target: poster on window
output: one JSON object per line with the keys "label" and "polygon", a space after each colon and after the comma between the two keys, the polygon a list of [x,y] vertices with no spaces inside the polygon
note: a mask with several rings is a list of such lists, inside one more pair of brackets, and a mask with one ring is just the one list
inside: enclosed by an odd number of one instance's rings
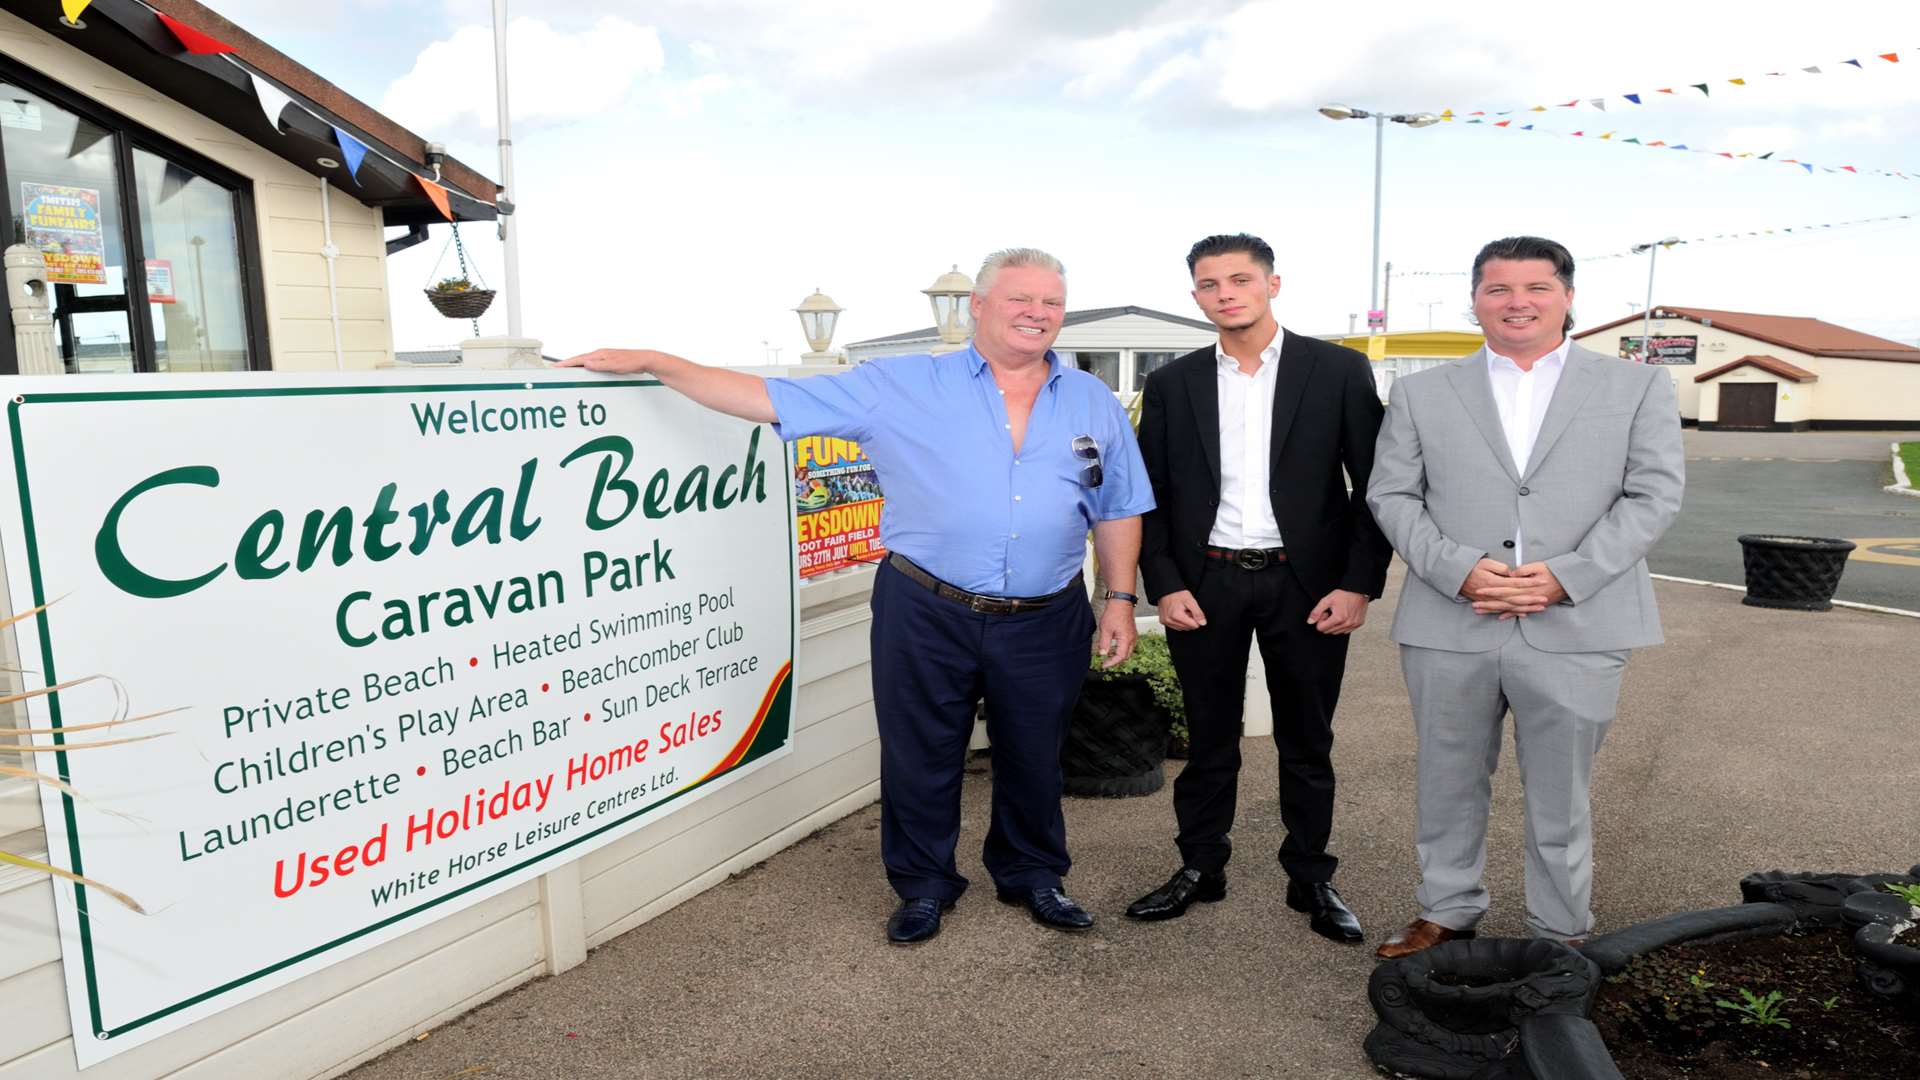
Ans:
{"label": "poster on window", "polygon": [[805,578],[853,565],[875,562],[886,553],[879,539],[879,525],[884,499],[871,461],[858,442],[815,435],[795,441],[793,485],[796,508],[799,575]]}
{"label": "poster on window", "polygon": [[170,260],[160,259],[147,259],[146,264],[146,275],[147,291],[149,302],[160,304],[171,304],[177,302],[173,264]]}
{"label": "poster on window", "polygon": [[104,227],[100,216],[101,196],[97,189],[23,181],[22,192],[24,242],[38,248],[45,259],[48,282],[74,284],[106,284]]}
{"label": "poster on window", "polygon": [[1646,356],[1642,336],[1634,335],[1621,337],[1619,355],[1625,359],[1656,365],[1692,365],[1697,363],[1698,336],[1670,336],[1652,335],[1652,356]]}
{"label": "poster on window", "polygon": [[77,1064],[83,1068],[425,926],[574,860],[760,770],[790,752],[796,610],[789,458],[773,430],[711,413],[650,381],[521,370],[422,380],[416,373],[22,377],[1,379],[0,549],[16,606],[34,611],[14,625],[27,700],[51,864],[100,884],[61,880],[54,889]]}

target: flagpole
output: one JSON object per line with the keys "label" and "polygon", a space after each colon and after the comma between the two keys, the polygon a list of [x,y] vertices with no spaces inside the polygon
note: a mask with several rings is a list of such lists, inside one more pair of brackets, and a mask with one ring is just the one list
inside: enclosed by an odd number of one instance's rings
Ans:
{"label": "flagpole", "polygon": [[[518,193],[514,185],[508,97],[506,34],[507,29],[506,0],[492,0],[495,53],[499,154],[502,191],[499,198],[510,207]],[[504,209],[499,218],[499,234],[504,246],[504,286],[509,337],[523,337],[521,312],[517,228],[513,214]]]}

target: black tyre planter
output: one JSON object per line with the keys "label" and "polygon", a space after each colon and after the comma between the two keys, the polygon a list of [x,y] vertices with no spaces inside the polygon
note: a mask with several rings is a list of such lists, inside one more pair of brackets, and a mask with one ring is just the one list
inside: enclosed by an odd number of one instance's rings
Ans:
{"label": "black tyre planter", "polygon": [[1075,707],[1061,759],[1065,794],[1082,797],[1115,797],[1147,795],[1164,785],[1164,764],[1169,716],[1154,703],[1153,691],[1145,674],[1104,675],[1088,674]]}
{"label": "black tyre planter", "polygon": [[1920,950],[1893,940],[1916,921],[1912,908],[1882,884],[1920,881],[1920,865],[1905,874],[1854,875],[1769,872],[1750,875],[1740,883],[1745,904],[1681,913],[1594,938],[1576,950],[1552,941],[1484,938],[1449,942],[1376,968],[1368,992],[1379,1021],[1364,1043],[1368,1057],[1382,1072],[1434,1080],[1593,1080],[1622,1076],[1589,1015],[1602,977],[1620,972],[1636,957],[1671,945],[1780,934],[1803,928],[1852,929],[1858,980],[1869,992],[1920,1013]]}
{"label": "black tyre planter", "polygon": [[1831,610],[1833,594],[1841,578],[1849,554],[1857,545],[1843,539],[1771,535],[1741,535],[1747,591],[1742,603],[1753,606],[1810,611]]}

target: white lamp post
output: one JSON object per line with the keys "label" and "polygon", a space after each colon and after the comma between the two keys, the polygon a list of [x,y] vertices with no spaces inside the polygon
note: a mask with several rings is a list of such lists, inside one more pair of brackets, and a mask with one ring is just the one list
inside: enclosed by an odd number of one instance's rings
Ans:
{"label": "white lamp post", "polygon": [[[1384,123],[1389,121],[1415,128],[1425,127],[1440,122],[1440,117],[1434,113],[1388,114],[1351,107],[1340,103],[1329,103],[1318,110],[1322,115],[1335,120],[1360,119],[1375,119],[1376,125],[1373,223],[1373,241],[1369,313],[1370,333],[1385,331],[1384,313],[1380,307],[1380,265],[1382,178]],[[1374,328],[1375,312],[1379,312],[1379,326]]]}
{"label": "white lamp post", "polygon": [[974,284],[971,278],[959,272],[956,264],[950,271],[942,275],[930,286],[922,291],[928,297],[934,313],[936,331],[944,344],[957,347],[965,344],[972,332],[972,318],[969,300]]}
{"label": "white lamp post", "polygon": [[828,350],[834,333],[838,317],[844,311],[834,301],[817,289],[794,309],[800,320],[804,336],[811,350],[800,357],[802,363],[832,363],[836,358]]}
{"label": "white lamp post", "polygon": [[1652,302],[1654,283],[1654,272],[1658,249],[1662,247],[1671,247],[1686,242],[1671,236],[1663,240],[1637,245],[1630,249],[1634,253],[1649,252],[1649,275],[1647,305],[1644,310],[1641,352],[1642,363],[1652,362],[1653,358],[1650,329],[1653,312]]}

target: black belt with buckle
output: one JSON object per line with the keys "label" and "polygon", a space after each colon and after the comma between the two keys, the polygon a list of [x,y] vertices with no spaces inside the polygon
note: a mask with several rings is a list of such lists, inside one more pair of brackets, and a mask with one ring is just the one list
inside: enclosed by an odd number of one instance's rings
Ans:
{"label": "black belt with buckle", "polygon": [[1207,545],[1205,550],[1208,557],[1229,562],[1243,570],[1256,571],[1264,569],[1271,565],[1287,561],[1287,555],[1284,548],[1264,549],[1249,548],[1237,549]]}
{"label": "black belt with buckle", "polygon": [[1055,593],[1038,597],[998,597],[968,592],[938,579],[902,555],[893,552],[888,558],[889,564],[910,580],[926,588],[941,597],[962,603],[975,613],[1002,615],[1034,610],[1046,606],[1078,591],[1084,595],[1084,587],[1078,579]]}

